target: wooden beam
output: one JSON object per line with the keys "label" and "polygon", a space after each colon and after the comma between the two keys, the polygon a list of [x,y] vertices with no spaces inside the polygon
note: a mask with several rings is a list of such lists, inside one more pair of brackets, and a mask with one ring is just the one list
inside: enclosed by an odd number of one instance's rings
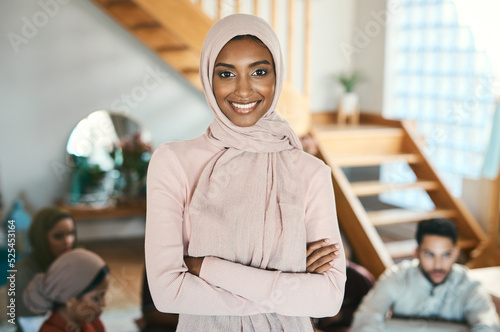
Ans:
{"label": "wooden beam", "polygon": [[293,86],[294,83],[295,73],[295,61],[294,52],[295,38],[293,21],[294,13],[294,0],[289,0],[288,3],[288,50],[287,54],[288,66],[287,74],[288,80]]}
{"label": "wooden beam", "polygon": [[310,0],[305,0],[305,14],[304,12],[305,19],[305,30],[304,53],[304,92],[308,99],[310,98],[311,81],[310,66],[310,59],[311,47],[310,43],[311,27],[311,15],[310,6],[311,8]]}
{"label": "wooden beam", "polygon": [[416,154],[392,154],[370,155],[364,155],[342,156],[334,155],[331,159],[332,163],[340,167],[359,167],[378,166],[389,163],[398,162],[405,162],[410,165],[414,164],[418,164],[421,160],[421,155],[414,153]]}
{"label": "wooden beam", "polygon": [[367,212],[368,217],[372,223],[375,227],[409,223],[415,223],[424,220],[434,218],[442,218],[451,219],[457,217],[457,212],[452,209],[437,209],[430,211],[416,211],[405,209],[386,209],[388,210],[373,211]]}
{"label": "wooden beam", "polygon": [[271,0],[271,17],[270,19],[271,25],[275,31],[277,33],[278,33],[277,22],[276,15],[277,17],[277,0]]}

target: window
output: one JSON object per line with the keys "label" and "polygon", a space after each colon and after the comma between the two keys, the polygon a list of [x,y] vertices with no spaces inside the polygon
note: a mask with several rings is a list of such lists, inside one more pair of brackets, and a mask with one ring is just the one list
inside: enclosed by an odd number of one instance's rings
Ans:
{"label": "window", "polygon": [[[495,31],[492,25],[480,31],[476,29],[479,19],[470,17],[470,5],[474,5],[472,12],[492,11],[489,5],[499,7],[495,0],[464,1],[440,0],[388,0],[388,8],[399,8],[388,14],[383,115],[388,118],[414,120],[419,134],[424,137],[426,154],[454,195],[460,196],[463,177],[479,177],[490,133],[495,101],[495,69],[491,61],[491,50],[480,45],[498,44]],[[384,194],[381,198],[394,204],[415,207],[432,208],[432,203],[423,190],[422,192]],[[407,165],[387,165],[382,168],[382,179],[389,182],[410,181],[414,176]],[[498,21],[495,25],[500,28]]]}

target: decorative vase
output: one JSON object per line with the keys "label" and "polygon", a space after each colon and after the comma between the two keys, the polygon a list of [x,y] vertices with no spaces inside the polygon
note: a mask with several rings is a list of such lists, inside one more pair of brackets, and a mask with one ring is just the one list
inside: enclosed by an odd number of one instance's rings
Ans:
{"label": "decorative vase", "polygon": [[356,93],[352,92],[348,92],[343,95],[340,101],[338,109],[338,124],[345,124],[348,120],[352,124],[359,124],[359,97]]}
{"label": "decorative vase", "polygon": [[136,202],[141,201],[145,194],[144,189],[145,183],[144,179],[141,179],[138,172],[134,170],[130,170],[121,170],[120,175],[117,180],[115,184],[115,194],[118,204],[127,205],[135,204]]}
{"label": "decorative vase", "polygon": [[357,94],[353,92],[348,92],[343,95],[340,102],[341,103],[341,107],[345,115],[350,115],[354,114],[359,104],[359,98]]}

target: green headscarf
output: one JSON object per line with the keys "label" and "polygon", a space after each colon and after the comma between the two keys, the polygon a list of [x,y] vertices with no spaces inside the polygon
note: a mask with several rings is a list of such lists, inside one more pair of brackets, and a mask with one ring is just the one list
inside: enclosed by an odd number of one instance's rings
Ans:
{"label": "green headscarf", "polygon": [[[73,218],[67,210],[56,206],[51,206],[44,208],[37,212],[34,217],[29,232],[29,237],[32,248],[32,252],[31,255],[40,268],[44,271],[48,268],[55,258],[51,254],[47,238],[47,233],[53,228],[56,223],[62,219],[69,218],[73,220]],[[75,240],[73,244],[74,249],[76,245],[76,232],[75,234]]]}

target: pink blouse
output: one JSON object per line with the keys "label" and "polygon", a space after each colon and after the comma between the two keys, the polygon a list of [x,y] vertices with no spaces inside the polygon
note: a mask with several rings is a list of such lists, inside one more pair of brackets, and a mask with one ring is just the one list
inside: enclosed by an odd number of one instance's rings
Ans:
{"label": "pink blouse", "polygon": [[[339,310],[343,299],[345,279],[345,258],[343,249],[331,269],[322,274],[302,273],[291,273],[259,269],[213,257],[205,257],[198,277],[189,273],[183,259],[187,252],[191,231],[191,225],[189,211],[190,201],[201,173],[208,162],[220,149],[209,142],[205,134],[195,139],[160,145],[154,153],[148,170],[147,193],[147,213],[145,246],[148,281],[155,306],[162,312],[201,315],[247,316],[262,313],[274,313],[286,316],[322,317],[335,315]],[[307,243],[329,237],[332,243],[341,243],[336,213],[330,168],[318,159],[300,150],[293,150],[295,162],[301,171],[305,205],[305,220]]]}

